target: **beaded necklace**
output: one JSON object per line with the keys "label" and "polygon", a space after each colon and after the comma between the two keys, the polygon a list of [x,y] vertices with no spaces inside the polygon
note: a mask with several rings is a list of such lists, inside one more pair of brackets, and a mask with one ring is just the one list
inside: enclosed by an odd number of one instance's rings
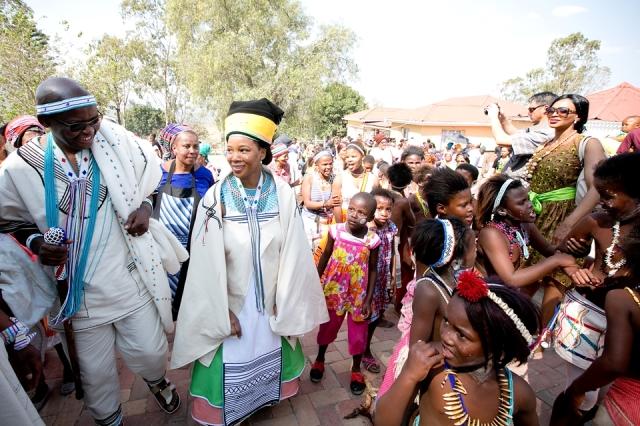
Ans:
{"label": "beaded necklace", "polygon": [[532,179],[534,173],[538,165],[542,160],[555,151],[558,147],[562,146],[565,142],[574,136],[577,132],[575,130],[564,138],[558,141],[554,144],[546,144],[541,146],[536,150],[526,166],[526,176],[528,180]]}
{"label": "beaded necklace", "polygon": [[626,260],[624,257],[618,261],[614,263],[613,258],[615,248],[618,246],[619,242],[620,226],[620,222],[618,221],[612,226],[613,234],[612,242],[606,250],[604,259],[606,265],[608,269],[608,276],[611,277],[615,275],[621,267],[622,267],[626,264]]}
{"label": "beaded necklace", "polygon": [[521,226],[516,227],[508,224],[502,221],[498,222],[494,221],[489,221],[486,226],[494,228],[500,231],[509,241],[509,256],[513,262],[513,246],[516,245],[520,247],[520,262],[529,258],[529,251],[528,249],[529,237],[527,232],[523,230]]}
{"label": "beaded necklace", "polygon": [[448,418],[456,425],[479,426],[506,426],[511,424],[513,409],[511,382],[503,368],[498,372],[499,398],[498,414],[489,422],[485,423],[476,418],[472,418],[469,414],[463,398],[467,393],[466,389],[458,377],[457,372],[450,368],[445,361],[445,377],[440,385],[443,389],[447,380],[451,388],[451,392],[447,392],[443,394],[444,406],[444,411]]}

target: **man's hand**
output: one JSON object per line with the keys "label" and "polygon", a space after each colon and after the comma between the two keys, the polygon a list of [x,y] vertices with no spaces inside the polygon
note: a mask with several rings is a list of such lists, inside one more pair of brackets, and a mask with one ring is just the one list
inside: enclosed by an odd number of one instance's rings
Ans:
{"label": "man's hand", "polygon": [[229,317],[231,328],[231,335],[234,335],[240,338],[242,334],[240,323],[236,315],[230,310],[229,311]]}
{"label": "man's hand", "polygon": [[566,218],[565,220],[558,225],[552,237],[551,244],[555,246],[559,246],[561,242],[565,240],[567,236],[573,228],[573,224],[567,222]]}
{"label": "man's hand", "polygon": [[143,203],[138,209],[130,214],[125,225],[125,230],[131,235],[135,237],[142,235],[147,232],[149,225],[149,221],[151,214],[151,208],[147,203]]}
{"label": "man's hand", "polygon": [[[32,345],[28,345],[23,349],[18,351],[12,350],[8,351],[10,360],[20,379],[28,390],[33,389],[37,386],[41,379],[43,368],[41,361],[41,353]],[[30,375],[29,379],[26,378]]]}
{"label": "man's hand", "polygon": [[43,238],[37,238],[31,245],[33,248],[34,253],[38,255],[40,260],[41,264],[49,266],[58,266],[66,263],[68,255],[68,249],[67,245],[71,243],[71,240],[67,240],[64,245],[53,245],[45,243]]}
{"label": "man's hand", "polygon": [[487,115],[490,119],[499,118],[500,110],[499,106],[497,103],[493,103],[485,107],[485,111],[487,111]]}

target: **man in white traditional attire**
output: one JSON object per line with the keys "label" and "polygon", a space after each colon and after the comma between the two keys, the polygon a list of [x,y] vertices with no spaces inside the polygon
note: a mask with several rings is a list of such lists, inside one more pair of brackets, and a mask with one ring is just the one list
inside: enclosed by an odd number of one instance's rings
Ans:
{"label": "man in white traditional attire", "polygon": [[266,166],[272,159],[270,147],[283,111],[267,99],[233,102],[225,121],[226,153],[232,172],[221,178],[205,195],[198,206],[191,239],[191,258],[178,319],[172,357],[172,369],[194,362],[190,392],[193,397],[192,416],[199,423],[213,425],[237,424],[264,406],[272,405],[297,394],[300,375],[304,368],[304,357],[300,343],[295,337],[311,331],[320,323],[329,321],[326,305],[293,191],[282,179],[276,179]]}
{"label": "man in white traditional attire", "polygon": [[[50,132],[27,143],[5,161],[0,172],[0,232],[12,232],[38,256],[42,264],[55,267],[58,280],[66,274],[69,289],[65,301],[51,322],[58,323],[72,319],[76,350],[87,407],[98,425],[122,425],[122,415],[115,349],[119,351],[128,367],[144,378],[160,407],[168,413],[176,412],[180,404],[180,398],[173,385],[164,377],[169,353],[165,332],[171,332],[173,327],[166,271],[176,273],[187,254],[180,244],[161,224],[150,218],[152,206],[148,197],[157,187],[161,173],[158,159],[149,144],[140,144],[123,128],[111,122],[103,122],[94,97],[73,80],[54,77],[41,82],[36,92],[36,110],[38,119]],[[57,228],[64,230],[66,243],[61,245],[46,243],[42,234]]]}

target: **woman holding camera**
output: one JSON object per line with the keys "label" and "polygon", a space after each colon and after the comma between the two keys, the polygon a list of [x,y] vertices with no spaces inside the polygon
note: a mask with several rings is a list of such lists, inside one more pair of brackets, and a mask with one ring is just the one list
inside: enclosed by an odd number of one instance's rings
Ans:
{"label": "woman holding camera", "polygon": [[[575,223],[580,219],[591,212],[599,200],[599,196],[593,185],[593,172],[597,163],[605,158],[604,150],[598,139],[582,136],[588,117],[589,101],[581,95],[567,94],[557,97],[546,110],[550,127],[555,130],[555,136],[536,150],[526,166],[526,177],[530,184],[530,196],[537,216],[536,225],[546,239],[556,246],[564,240]],[[571,284],[571,279],[562,272],[558,271],[542,280],[545,287],[542,310],[543,324],[547,324],[553,315],[556,306],[561,299],[564,292]],[[554,253],[539,253],[534,250],[527,264],[533,265],[543,257]],[[586,193],[577,195],[581,172],[586,183]]]}

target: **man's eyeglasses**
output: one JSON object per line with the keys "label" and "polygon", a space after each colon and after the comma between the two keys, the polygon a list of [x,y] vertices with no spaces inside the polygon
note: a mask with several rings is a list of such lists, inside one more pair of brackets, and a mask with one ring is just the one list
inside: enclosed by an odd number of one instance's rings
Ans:
{"label": "man's eyeglasses", "polygon": [[530,115],[531,114],[536,110],[539,108],[546,106],[543,104],[544,105],[540,105],[533,107],[528,107],[528,111]]}
{"label": "man's eyeglasses", "polygon": [[100,123],[104,115],[100,112],[98,112],[98,115],[91,120],[72,123],[67,123],[63,121],[53,118],[52,119],[62,125],[66,127],[68,131],[75,133],[81,132],[87,127],[91,126],[95,126]]}
{"label": "man's eyeglasses", "polygon": [[565,107],[561,107],[555,108],[551,107],[547,107],[545,111],[545,115],[551,116],[555,113],[557,113],[559,117],[564,118],[568,117],[569,114],[574,114],[577,112],[575,111]]}

